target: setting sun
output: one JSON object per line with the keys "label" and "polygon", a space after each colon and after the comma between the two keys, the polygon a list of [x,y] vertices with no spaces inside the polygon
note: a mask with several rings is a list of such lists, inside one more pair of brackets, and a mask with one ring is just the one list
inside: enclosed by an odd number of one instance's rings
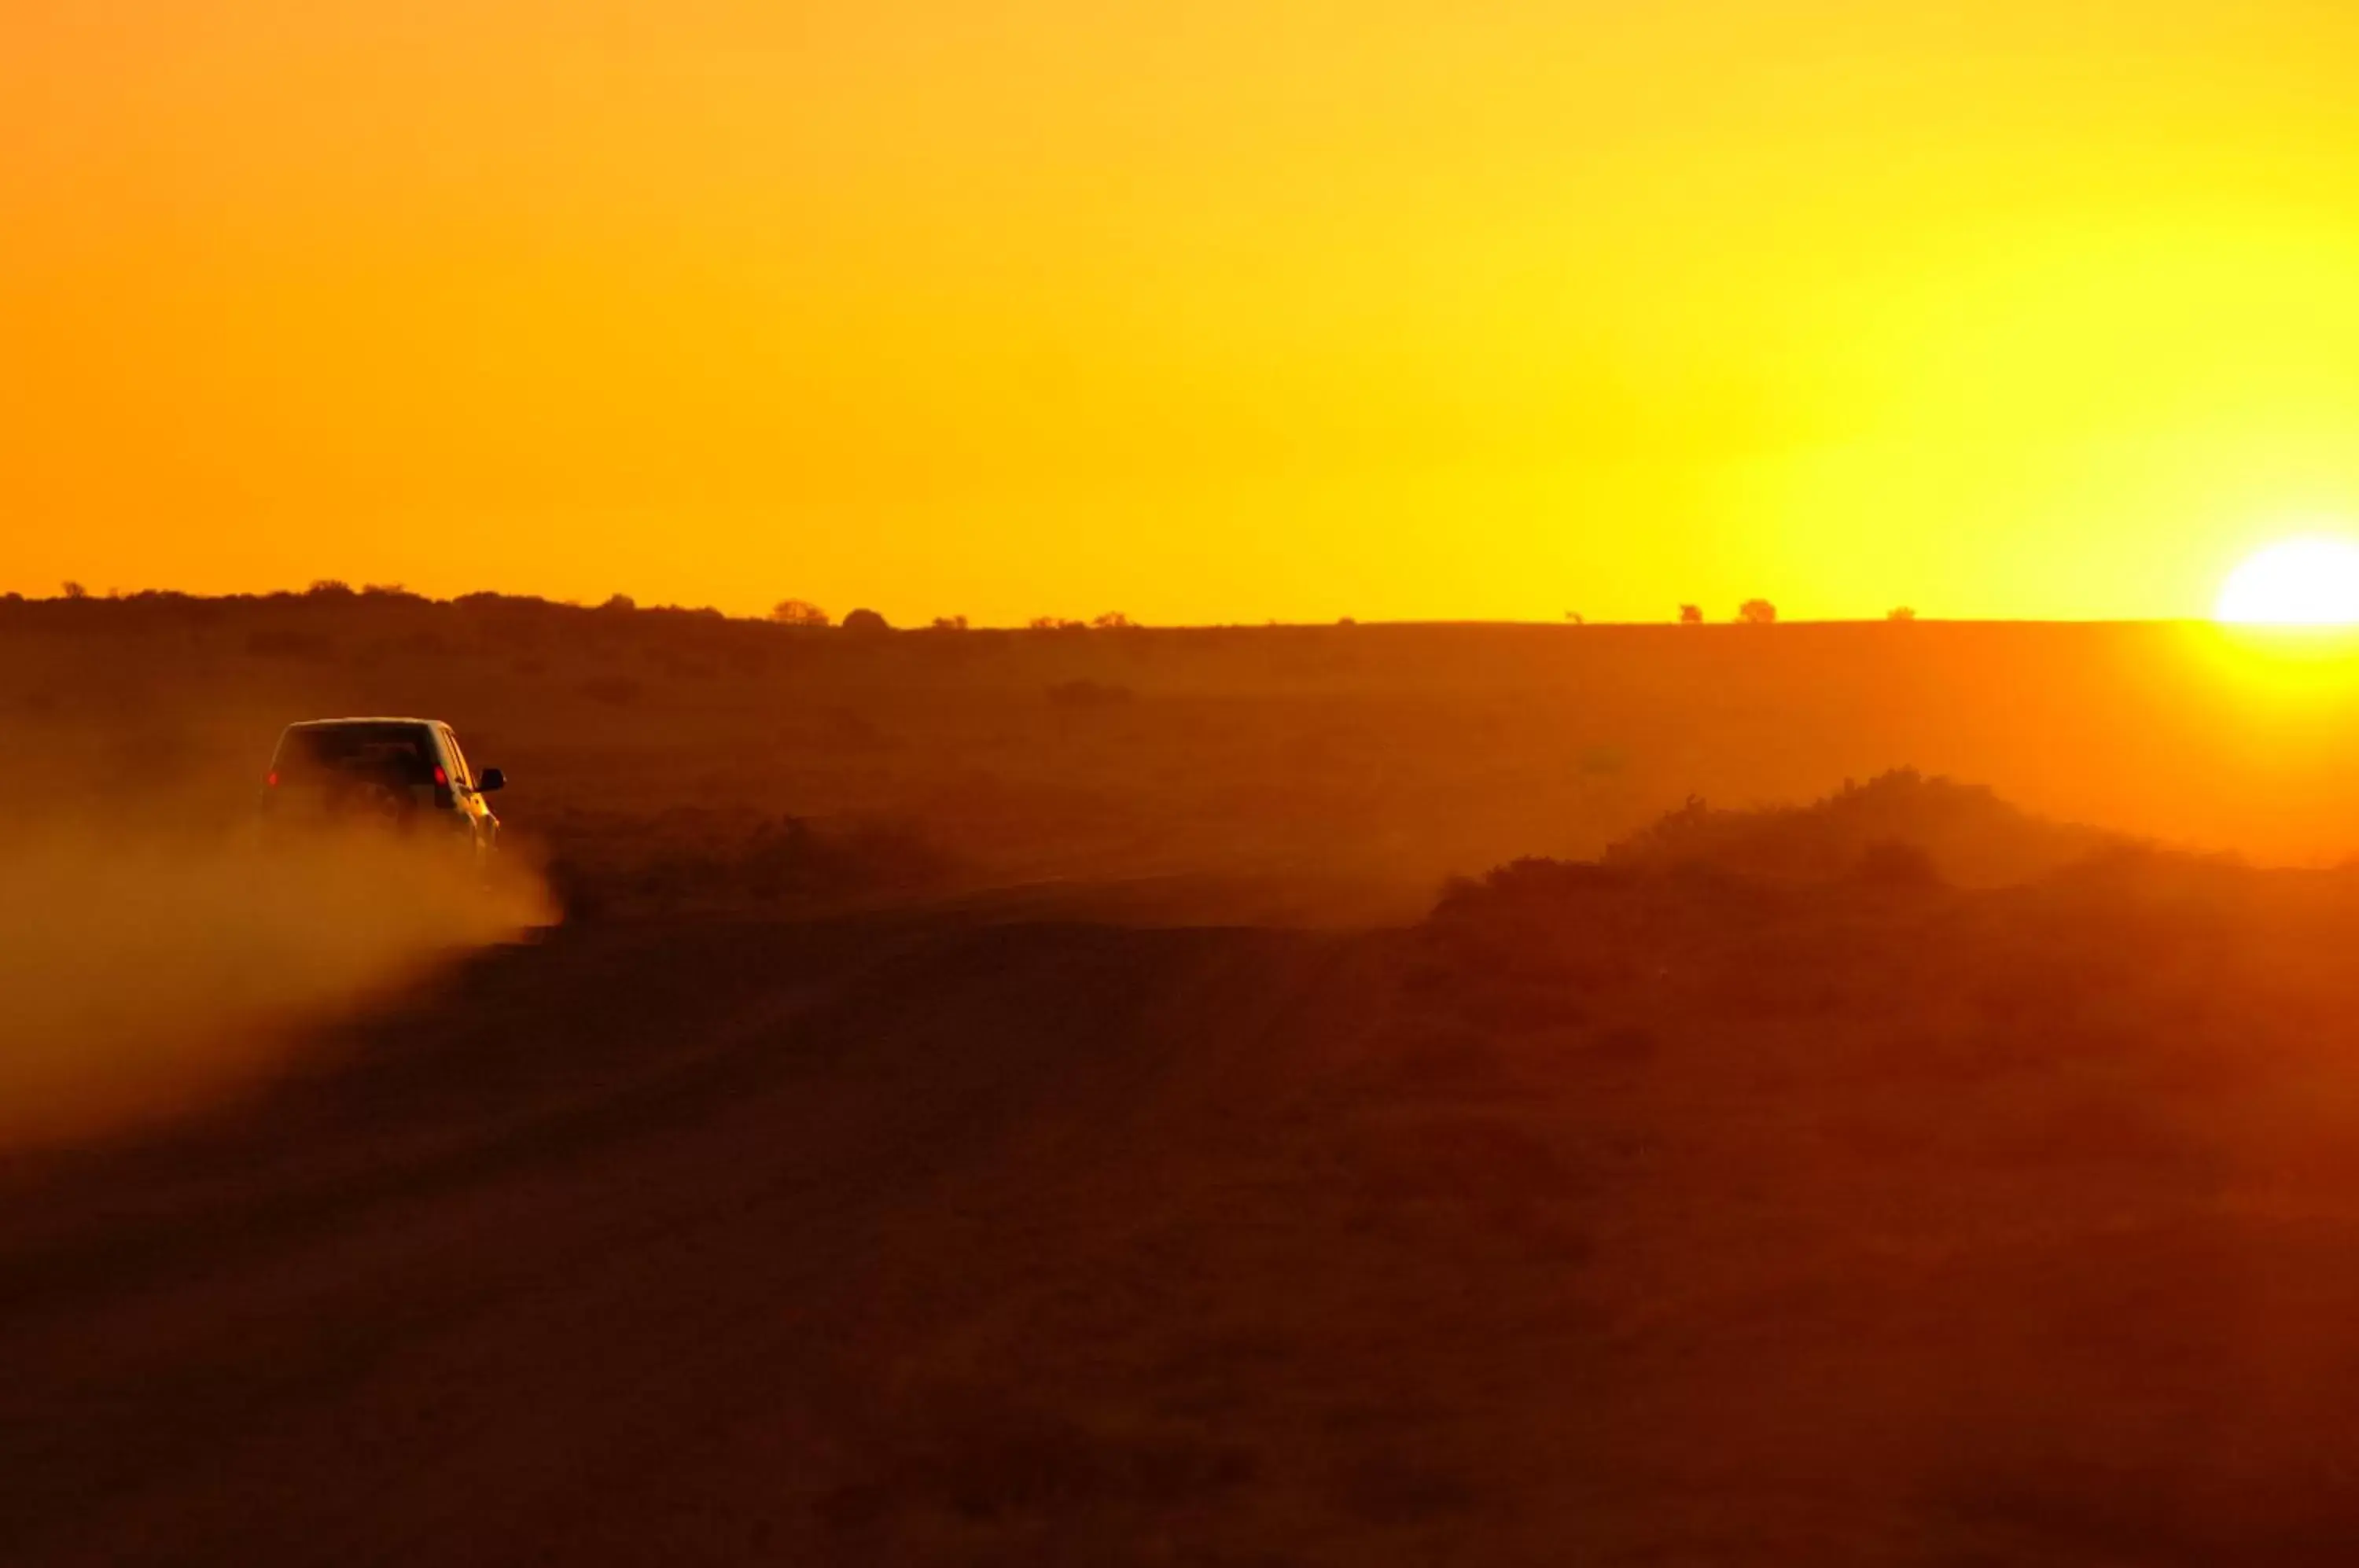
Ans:
{"label": "setting sun", "polygon": [[2238,566],[2223,583],[2214,612],[2216,620],[2229,624],[2288,626],[2346,626],[2359,624],[2359,542],[2338,537],[2309,537],[2286,540],[2256,552]]}

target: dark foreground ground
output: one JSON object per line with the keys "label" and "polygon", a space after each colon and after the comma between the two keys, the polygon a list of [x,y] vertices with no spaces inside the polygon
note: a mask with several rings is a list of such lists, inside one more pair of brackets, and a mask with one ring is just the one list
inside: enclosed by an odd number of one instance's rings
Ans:
{"label": "dark foreground ground", "polygon": [[982,908],[852,918],[585,923],[479,957],[388,1016],[333,1030],[263,1098],[177,1130],[0,1168],[0,1563],[2333,1563],[2359,1552],[2359,1070],[2350,1061],[2350,880],[2130,861],[2006,889],[1952,890],[1906,863],[1810,888],[1690,871],[1525,869],[1461,891],[1421,926],[1352,932],[1125,924]]}

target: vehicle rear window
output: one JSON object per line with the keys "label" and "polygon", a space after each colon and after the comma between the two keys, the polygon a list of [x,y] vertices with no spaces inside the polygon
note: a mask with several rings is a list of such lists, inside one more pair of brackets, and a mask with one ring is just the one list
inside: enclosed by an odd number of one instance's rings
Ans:
{"label": "vehicle rear window", "polygon": [[289,730],[282,742],[276,769],[289,781],[326,775],[364,776],[390,784],[430,785],[437,760],[430,731],[424,726],[389,724],[309,726]]}

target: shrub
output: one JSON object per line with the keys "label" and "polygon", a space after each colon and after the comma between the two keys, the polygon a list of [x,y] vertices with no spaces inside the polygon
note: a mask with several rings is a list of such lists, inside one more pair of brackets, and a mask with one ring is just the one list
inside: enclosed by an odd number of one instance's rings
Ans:
{"label": "shrub", "polygon": [[948,616],[935,616],[931,623],[931,629],[938,631],[965,631],[969,629],[968,618],[963,615]]}
{"label": "shrub", "polygon": [[636,601],[626,593],[615,593],[599,605],[600,610],[620,614],[626,614],[636,610]]}
{"label": "shrub", "polygon": [[1679,620],[1680,625],[1702,625],[1704,620],[1704,615],[1700,605],[1692,604],[1683,604],[1680,606]]}
{"label": "shrub", "polygon": [[1810,805],[1744,811],[1712,810],[1699,798],[1605,851],[1608,864],[1629,866],[1705,866],[1757,877],[1821,881],[1858,878],[1887,882],[1921,881],[1946,874],[1964,883],[1987,886],[2027,880],[2087,859],[2123,840],[2097,830],[2038,819],[2005,803],[1988,789],[1900,768],[1861,785],[1847,782],[1840,792]]}
{"label": "shrub", "polygon": [[88,598],[88,591],[84,584],[77,581],[68,580],[61,584],[61,591],[63,597],[69,600],[80,601]]}
{"label": "shrub", "polygon": [[823,609],[807,601],[797,599],[786,599],[776,604],[770,614],[770,619],[780,625],[805,628],[824,627],[831,624],[831,617]]}
{"label": "shrub", "polygon": [[1913,622],[1917,617],[1917,613],[1912,607],[1899,606],[1888,611],[1886,617],[1887,621],[1895,623],[1903,623]]}
{"label": "shrub", "polygon": [[864,634],[882,633],[891,629],[886,618],[874,609],[855,608],[843,617],[841,627],[847,632]]}
{"label": "shrub", "polygon": [[1122,612],[1107,612],[1097,616],[1091,624],[1094,629],[1110,630],[1136,629],[1138,624]]}
{"label": "shrub", "polygon": [[1738,608],[1737,620],[1742,624],[1762,626],[1773,625],[1778,616],[1775,604],[1765,599],[1756,598],[1746,601]]}

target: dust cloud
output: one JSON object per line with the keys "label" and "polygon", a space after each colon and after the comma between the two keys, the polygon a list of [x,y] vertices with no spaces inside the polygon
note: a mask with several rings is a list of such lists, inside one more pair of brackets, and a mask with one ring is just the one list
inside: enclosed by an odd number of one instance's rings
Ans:
{"label": "dust cloud", "polygon": [[129,835],[52,827],[0,848],[0,1150],[65,1143],[153,1122],[255,1087],[298,1048],[303,1027],[382,995],[467,952],[553,922],[557,912],[540,877],[527,866],[505,867],[488,883],[469,866],[386,836],[326,836],[277,844],[234,834],[173,834],[134,829]]}

